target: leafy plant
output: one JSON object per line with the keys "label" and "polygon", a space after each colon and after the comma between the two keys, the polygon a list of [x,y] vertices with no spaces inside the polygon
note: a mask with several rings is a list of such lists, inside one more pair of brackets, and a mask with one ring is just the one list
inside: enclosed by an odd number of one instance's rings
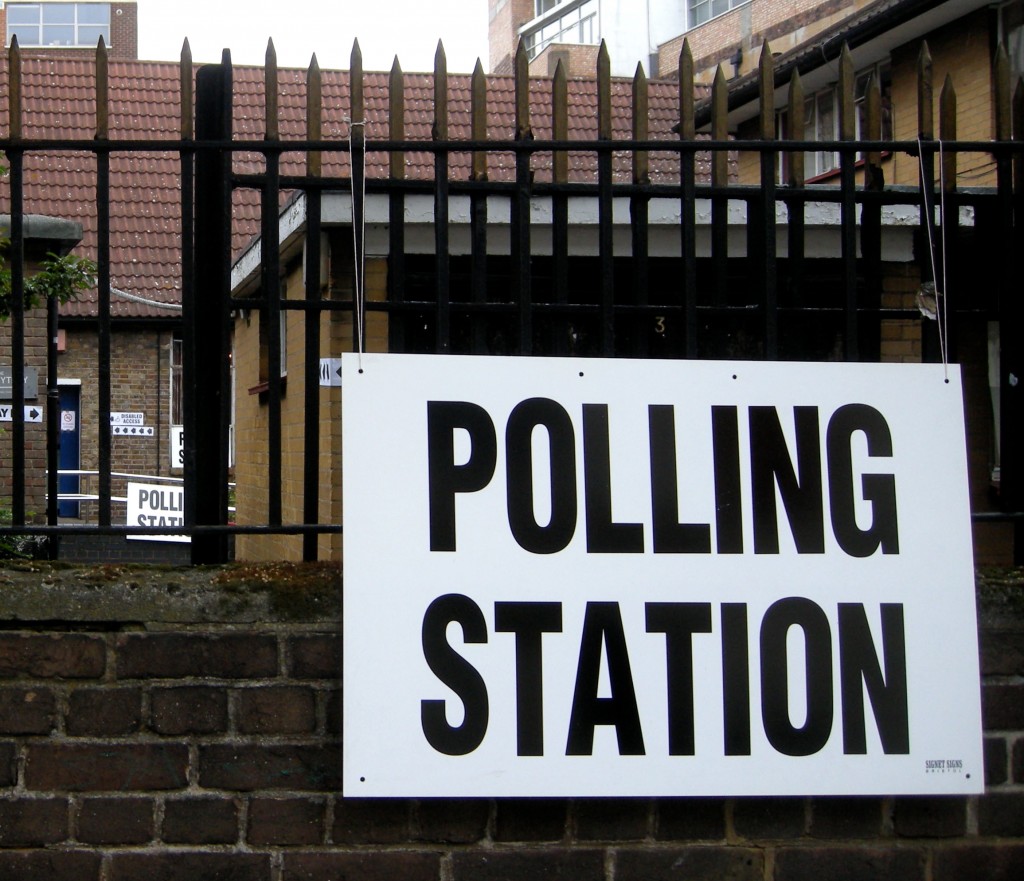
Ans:
{"label": "leafy plant", "polygon": [[[74,255],[59,256],[51,252],[41,263],[39,271],[25,277],[23,285],[24,305],[26,311],[41,305],[50,296],[54,296],[61,305],[74,299],[82,292],[96,285],[97,266],[92,260]],[[0,322],[5,321],[11,313],[11,272],[8,259],[4,259],[4,265],[0,267]],[[6,258],[10,243],[6,237],[0,237],[0,258]],[[9,169],[0,163],[0,177],[5,176]]]}

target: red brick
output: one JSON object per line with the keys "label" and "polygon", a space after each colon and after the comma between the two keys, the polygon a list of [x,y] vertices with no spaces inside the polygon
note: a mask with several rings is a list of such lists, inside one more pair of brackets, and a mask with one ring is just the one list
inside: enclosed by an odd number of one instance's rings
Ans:
{"label": "red brick", "polygon": [[923,853],[912,849],[869,847],[822,847],[783,848],[777,851],[775,859],[775,877],[793,881],[882,881],[922,881],[925,877],[925,859]]}
{"label": "red brick", "polygon": [[895,800],[893,815],[894,829],[897,835],[905,837],[919,837],[926,838],[963,836],[966,832],[967,812],[967,799],[960,797],[937,797],[903,797]]}
{"label": "red brick", "polygon": [[1,634],[0,639],[0,678],[24,677],[48,679],[53,678],[77,679],[101,677],[105,671],[106,661],[106,649],[102,638],[80,635]]}
{"label": "red brick", "polygon": [[206,788],[239,791],[253,791],[262,789],[304,791],[332,791],[340,788],[341,744],[328,746],[287,745],[269,746],[248,745],[240,746],[218,744],[199,747],[199,785]]}
{"label": "red brick", "polygon": [[237,799],[197,797],[168,799],[165,804],[162,840],[172,844],[229,844],[238,841],[238,823],[240,804]]}
{"label": "red brick", "polygon": [[933,881],[1018,881],[1024,874],[1024,844],[992,844],[988,845],[968,845],[937,849],[934,856],[932,877]]}
{"label": "red brick", "polygon": [[344,798],[335,801],[333,825],[331,839],[335,844],[378,844],[401,843],[410,841],[410,802],[398,799],[360,799]]}
{"label": "red brick", "polygon": [[101,855],[95,853],[82,851],[34,851],[30,852],[0,852],[0,878],[16,881],[96,881],[99,877],[101,862]]}
{"label": "red brick", "polygon": [[142,691],[138,689],[102,688],[81,688],[71,693],[65,727],[70,736],[122,736],[137,732],[141,724]]}
{"label": "red brick", "polygon": [[790,798],[760,798],[754,799],[742,798],[735,801],[733,809],[734,824],[738,835],[748,839],[773,838],[789,838],[798,837],[804,834],[806,821],[805,804],[803,800]]}
{"label": "red brick", "polygon": [[643,799],[581,799],[574,804],[576,839],[584,841],[613,840],[617,841],[642,839],[648,835],[650,808],[650,801]]}
{"label": "red brick", "polygon": [[122,679],[199,677],[223,679],[242,679],[276,676],[278,671],[277,643],[275,637],[241,634],[211,635],[153,634],[120,636],[117,643],[117,676]]}
{"label": "red brick", "polygon": [[984,742],[984,754],[985,782],[986,786],[997,785],[1008,781],[1008,754],[1007,741],[1001,737],[985,737]]}
{"label": "red brick", "polygon": [[79,744],[41,743],[29,745],[25,770],[25,780],[27,788],[40,791],[59,790],[82,792],[179,789],[187,785],[188,749],[182,745],[146,744]]}
{"label": "red brick", "polygon": [[988,792],[978,800],[978,833],[985,836],[1024,838],[1024,792]]}
{"label": "red brick", "polygon": [[166,735],[199,734],[212,734],[226,731],[228,726],[228,701],[226,689],[198,686],[192,687],[184,686],[174,688],[156,689],[151,693],[150,714],[150,726],[156,733]]}
{"label": "red brick", "polygon": [[764,856],[762,851],[750,848],[696,846],[698,847],[626,849],[617,851],[615,861],[615,878],[619,881],[678,881],[685,878],[715,879],[719,881],[761,881],[764,876]]}
{"label": "red brick", "polygon": [[10,786],[14,785],[17,779],[16,756],[16,749],[13,743],[0,743],[0,786]]}
{"label": "red brick", "polygon": [[487,851],[463,851],[454,853],[452,860],[452,881],[577,881],[581,879],[599,879],[605,877],[604,852],[597,849],[569,848],[559,847],[544,849],[518,849]]}
{"label": "red brick", "polygon": [[566,801],[559,799],[499,799],[496,806],[496,816],[494,837],[498,841],[508,842],[515,841],[561,841],[566,835],[568,807]]}
{"label": "red brick", "polygon": [[49,734],[56,726],[57,713],[55,696],[49,689],[4,688],[0,690],[0,734],[15,735]]}
{"label": "red brick", "polygon": [[290,676],[296,679],[341,679],[341,643],[340,636],[333,635],[295,636],[288,640],[288,651],[290,659]]}
{"label": "red brick", "polygon": [[106,881],[197,881],[268,881],[271,877],[270,855],[241,853],[177,853],[135,854],[114,854],[111,858]]}
{"label": "red brick", "polygon": [[78,815],[77,838],[84,843],[107,845],[138,845],[152,841],[154,837],[154,804],[150,799],[136,798],[87,798],[80,804]]}
{"label": "red brick", "polygon": [[342,732],[342,704],[341,691],[336,689],[328,692],[326,697],[325,716],[325,725],[328,736],[333,736],[340,737]]}
{"label": "red brick", "polygon": [[1024,630],[982,630],[979,635],[981,672],[983,676],[998,675],[1009,676],[1024,675]]}
{"label": "red brick", "polygon": [[349,853],[285,854],[281,881],[383,881],[387,879],[400,879],[404,881],[437,881],[440,873],[440,855],[436,853],[402,852]]}
{"label": "red brick", "polygon": [[817,798],[813,800],[811,810],[810,835],[817,838],[872,838],[880,835],[882,823],[882,806],[880,798]]}
{"label": "red brick", "polygon": [[986,731],[999,730],[1024,730],[1024,685],[989,685],[982,688],[982,704],[983,726]]}
{"label": "red brick", "polygon": [[250,845],[308,845],[322,843],[324,836],[325,803],[318,799],[285,798],[281,799],[253,799],[249,806],[247,839]]}
{"label": "red brick", "polygon": [[17,798],[13,799],[0,799],[0,847],[36,847],[58,843],[65,840],[68,834],[68,805],[66,800],[43,798]]}
{"label": "red brick", "polygon": [[481,800],[453,800],[445,799],[422,801],[417,804],[418,830],[416,836],[417,840],[444,843],[472,843],[480,840],[485,836],[489,812],[488,802]]}
{"label": "red brick", "polygon": [[724,840],[726,836],[725,811],[725,801],[720,799],[694,798],[662,799],[656,803],[657,820],[656,837],[660,840],[676,840],[699,841]]}
{"label": "red brick", "polygon": [[237,728],[243,734],[302,734],[312,732],[316,726],[316,709],[314,692],[310,688],[281,686],[246,689],[237,692]]}

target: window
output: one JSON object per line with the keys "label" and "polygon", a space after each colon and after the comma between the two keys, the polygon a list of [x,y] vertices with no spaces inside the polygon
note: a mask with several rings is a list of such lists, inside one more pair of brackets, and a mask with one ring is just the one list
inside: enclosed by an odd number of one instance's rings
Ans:
{"label": "window", "polygon": [[95,47],[101,35],[109,45],[110,37],[110,3],[67,3],[53,2],[49,3],[7,3],[8,42],[12,36],[17,36],[20,45],[34,47]]}
{"label": "window", "polygon": [[[855,138],[864,137],[867,92],[873,76],[879,79],[881,94],[881,139],[886,140],[893,138],[893,129],[891,99],[891,70],[888,61],[871,67],[856,73],[854,94],[856,108],[855,123]],[[836,87],[832,86],[809,97],[804,103],[804,139],[814,141],[833,141],[839,138],[839,95]],[[810,179],[826,174],[839,168],[839,153],[832,151],[816,151],[805,153],[805,178]],[[788,109],[779,114],[778,128],[781,138],[790,137]],[[780,181],[785,179],[785,153],[781,156]]]}
{"label": "window", "polygon": [[[596,45],[599,41],[597,22],[598,0],[588,0],[567,10],[563,15],[549,19],[523,35],[528,55],[531,60],[553,43],[563,43]],[[537,0],[538,11],[545,0]],[[559,4],[551,3],[548,8],[553,8]]]}
{"label": "window", "polygon": [[746,3],[751,0],[688,0],[689,18],[689,27],[693,28]]}
{"label": "window", "polygon": [[535,0],[535,16],[539,16],[549,11],[559,4],[562,0]]}

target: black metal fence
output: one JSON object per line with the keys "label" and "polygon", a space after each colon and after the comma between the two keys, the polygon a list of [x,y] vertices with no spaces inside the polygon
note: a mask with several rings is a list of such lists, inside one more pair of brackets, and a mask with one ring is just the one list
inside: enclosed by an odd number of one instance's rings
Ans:
{"label": "black metal fence", "polygon": [[[676,83],[613,82],[603,50],[594,81],[569,81],[560,70],[549,84],[545,120],[531,118],[531,85],[522,53],[510,88],[516,113],[503,139],[488,135],[489,81],[478,68],[470,81],[469,120],[455,137],[449,128],[449,80],[441,51],[434,70],[431,139],[407,139],[404,77],[397,63],[389,76],[387,122],[369,126],[358,48],[347,73],[349,136],[325,139],[321,130],[321,73],[314,63],[306,77],[305,136],[282,139],[278,124],[278,72],[271,50],[264,74],[265,137],[240,138],[233,129],[233,69],[229,60],[194,71],[186,52],[181,65],[181,134],[177,140],[119,140],[108,131],[102,49],[97,67],[97,127],[95,140],[54,142],[21,138],[16,48],[9,62],[9,136],[0,143],[10,167],[11,256],[12,460],[2,466],[10,475],[11,520],[0,536],[158,534],[175,530],[112,524],[110,436],[99,433],[100,500],[95,524],[63,526],[56,517],[56,305],[49,304],[47,523],[26,519],[22,375],[24,359],[23,159],[34,151],[86,151],[94,155],[98,245],[98,422],[105,425],[110,413],[110,306],[109,157],[114,152],[174,151],[180,159],[182,300],[184,334],[185,524],[195,564],[224,561],[233,533],[302,534],[305,559],[316,558],[318,535],[341,531],[341,524],[318,522],[319,475],[307,467],[302,522],[282,521],[280,314],[295,309],[305,316],[305,458],[315,462],[320,454],[318,375],[321,352],[320,319],[330,310],[386,313],[389,350],[624,357],[876,360],[885,356],[883,326],[890,321],[919,322],[922,358],[957,357],[958,326],[978,321],[998,328],[1000,412],[994,430],[1002,449],[998,502],[974,518],[1021,522],[1024,327],[1017,260],[1024,232],[1024,92],[1011,101],[1008,67],[995,63],[995,140],[957,140],[955,102],[943,93],[939,132],[932,131],[930,70],[920,75],[921,136],[913,141],[882,140],[877,83],[868,90],[860,136],[855,139],[852,61],[844,55],[838,133],[832,141],[810,140],[799,130],[777,139],[772,54],[763,52],[761,117],[731,136],[727,130],[726,82],[720,77],[702,106],[685,47]],[[316,274],[308,273],[304,298],[281,299],[280,207],[289,195],[305,197],[306,264],[319,265],[323,198],[333,191],[352,197],[355,257],[362,253],[366,198],[387,198],[388,296],[382,301],[324,298]],[[234,310],[243,307],[265,315],[268,335],[267,428],[268,493],[263,524],[243,526],[228,523],[231,334]],[[944,325],[922,317],[919,302],[882,302],[888,215],[897,210],[912,216],[913,261],[923,283],[933,282]],[[261,290],[240,300],[231,297],[237,193],[261,206]],[[407,200],[426,194],[433,202],[433,252],[414,254],[406,248]],[[968,152],[991,155],[994,166],[991,187],[958,188],[956,158]],[[649,95],[671,88],[678,102],[678,121],[671,134],[647,131]],[[814,149],[836,152],[836,175],[824,183],[804,180],[803,154]],[[885,184],[886,156],[912,155],[921,172],[916,186]],[[583,94],[596,109],[592,133],[569,137],[569,104]],[[452,253],[450,208],[456,198],[469,202],[468,247]],[[585,254],[575,252],[573,204],[591,205],[594,242]],[[808,250],[813,210],[828,216],[832,247],[825,255]],[[616,136],[612,101],[629,94],[631,131]],[[508,249],[489,247],[488,230],[497,222],[507,227]],[[407,177],[406,158],[428,156],[429,174]],[[629,245],[616,244],[617,211],[628,210]],[[651,206],[676,205],[677,220],[652,219]],[[545,246],[537,248],[537,205],[545,206]],[[387,171],[366,174],[368,155]],[[947,286],[963,294],[942,306]],[[710,131],[697,134],[697,119],[708,119]],[[240,169],[239,156],[257,157]]]}

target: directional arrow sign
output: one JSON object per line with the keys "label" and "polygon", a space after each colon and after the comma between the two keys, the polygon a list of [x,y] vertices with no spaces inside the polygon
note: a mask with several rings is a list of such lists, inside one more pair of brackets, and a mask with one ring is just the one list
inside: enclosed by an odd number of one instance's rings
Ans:
{"label": "directional arrow sign", "polygon": [[340,387],[342,384],[342,358],[320,358],[320,378],[319,385],[323,387]]}
{"label": "directional arrow sign", "polygon": [[111,430],[113,435],[132,436],[138,437],[143,436],[150,437],[155,435],[155,429],[151,426],[140,426],[112,425]]}
{"label": "directional arrow sign", "polygon": [[[29,423],[42,423],[42,409],[32,405],[26,405],[24,408],[24,422]],[[4,406],[0,406],[0,422],[8,422],[13,421],[12,412],[12,407],[8,405]]]}

